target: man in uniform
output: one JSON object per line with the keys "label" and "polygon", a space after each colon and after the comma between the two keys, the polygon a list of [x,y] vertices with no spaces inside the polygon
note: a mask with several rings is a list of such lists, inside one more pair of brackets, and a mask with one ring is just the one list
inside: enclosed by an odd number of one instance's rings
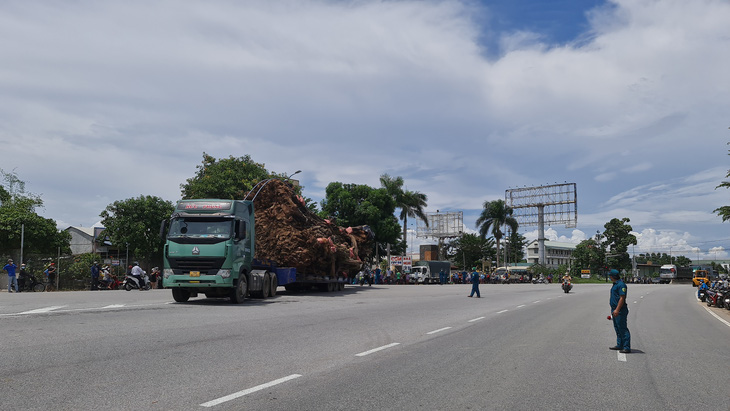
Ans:
{"label": "man in uniform", "polygon": [[479,283],[479,275],[476,269],[476,267],[473,267],[472,270],[471,278],[472,288],[470,295],[469,294],[468,297],[472,297],[476,292],[476,298],[480,298]]}
{"label": "man in uniform", "polygon": [[627,318],[629,311],[626,303],[627,287],[625,283],[620,278],[619,270],[611,269],[608,276],[612,279],[613,283],[610,293],[610,304],[613,323],[617,337],[617,341],[615,346],[610,347],[611,350],[620,350],[621,353],[631,353],[630,334],[627,324]]}

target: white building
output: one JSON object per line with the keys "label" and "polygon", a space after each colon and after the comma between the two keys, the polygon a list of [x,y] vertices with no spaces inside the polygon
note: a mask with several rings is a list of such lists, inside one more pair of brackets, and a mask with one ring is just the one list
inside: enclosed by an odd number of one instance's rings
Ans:
{"label": "white building", "polygon": [[[572,256],[573,252],[576,248],[576,244],[570,243],[560,242],[545,240],[545,265],[552,268],[556,268],[561,265],[571,266]],[[539,254],[538,241],[534,240],[527,245],[527,252],[526,259],[529,264],[537,264],[539,261]]]}
{"label": "white building", "polygon": [[77,227],[71,226],[66,229],[71,234],[70,246],[72,255],[76,255],[88,253],[104,253],[108,252],[108,244],[100,244],[97,240],[104,227]]}

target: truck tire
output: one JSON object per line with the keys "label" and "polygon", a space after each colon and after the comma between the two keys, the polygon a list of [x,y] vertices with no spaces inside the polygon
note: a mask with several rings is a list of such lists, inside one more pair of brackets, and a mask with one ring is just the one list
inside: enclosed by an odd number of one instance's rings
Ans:
{"label": "truck tire", "polygon": [[345,285],[344,281],[342,281],[337,283],[337,291],[344,291]]}
{"label": "truck tire", "polygon": [[173,298],[176,302],[186,302],[188,301],[190,297],[190,293],[186,290],[181,288],[172,288],[172,292]]}
{"label": "truck tire", "polygon": [[269,273],[268,272],[264,274],[262,289],[260,293],[261,298],[265,299],[269,297],[270,296],[271,288],[271,278]]}
{"label": "truck tire", "polygon": [[238,304],[243,303],[245,299],[248,292],[247,280],[245,274],[246,273],[241,273],[241,274],[236,287],[231,291],[231,295],[230,297],[231,303]]}
{"label": "truck tire", "polygon": [[271,277],[271,283],[270,296],[272,297],[276,296],[278,285],[278,279],[276,275],[274,273]]}
{"label": "truck tire", "polygon": [[334,292],[336,289],[336,283],[332,282],[328,282],[326,287],[326,291],[329,292]]}

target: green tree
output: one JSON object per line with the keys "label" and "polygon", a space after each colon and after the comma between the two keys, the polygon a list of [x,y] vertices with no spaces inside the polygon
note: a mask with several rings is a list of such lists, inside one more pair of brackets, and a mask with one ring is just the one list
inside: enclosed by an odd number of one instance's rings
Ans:
{"label": "green tree", "polygon": [[400,226],[394,214],[395,206],[393,199],[385,189],[375,189],[366,185],[346,184],[339,182],[331,182],[326,189],[326,197],[322,200],[320,216],[331,219],[338,225],[347,227],[348,226],[369,225],[375,234],[376,241],[393,245],[392,252],[401,252],[405,250],[403,243],[399,243],[398,238],[400,234]]}
{"label": "green tree", "polygon": [[592,274],[604,274],[605,256],[605,251],[601,244],[600,239],[590,238],[579,243],[576,247],[572,255],[573,257],[573,265],[571,269],[571,276],[580,276],[581,270],[590,269]]}
{"label": "green tree", "polygon": [[197,166],[197,171],[194,177],[187,179],[185,184],[181,184],[182,199],[202,198],[243,199],[255,184],[262,180],[274,177],[286,179],[286,175],[267,172],[264,165],[253,161],[249,155],[236,158],[232,156],[226,159],[217,159],[203,152],[203,159],[202,164]]}
{"label": "green tree", "polygon": [[505,242],[505,247],[507,255],[508,261],[513,263],[517,263],[522,262],[525,258],[525,253],[524,248],[527,244],[527,239],[516,231],[510,231],[510,234],[507,238]]}
{"label": "green tree", "polygon": [[484,261],[490,264],[496,254],[494,246],[494,240],[491,238],[482,238],[475,234],[464,233],[462,236],[451,241],[446,244],[446,253],[449,260],[453,261],[456,266],[463,270],[471,267],[480,265],[480,262]]}
{"label": "green tree", "polygon": [[[723,222],[730,220],[730,206],[721,206],[713,211],[722,217]],[[724,188],[730,188],[730,181],[724,181],[715,188],[715,189],[723,187]],[[729,169],[725,177],[730,179],[730,171]],[[728,155],[730,155],[730,149],[729,151]]]}
{"label": "green tree", "polygon": [[62,253],[69,253],[70,234],[65,231],[59,231],[54,220],[41,217],[35,211],[37,207],[43,207],[41,197],[25,192],[25,183],[19,179],[14,172],[8,173],[0,170],[4,182],[0,188],[0,253],[7,255],[12,255],[21,249],[21,234],[23,238],[23,253],[56,254],[60,247]]}
{"label": "green tree", "polygon": [[691,265],[692,264],[692,260],[685,256],[680,255],[680,256],[675,257],[675,259],[676,265],[686,267]]}
{"label": "green tree", "polygon": [[157,262],[161,261],[164,242],[159,236],[159,229],[162,221],[169,218],[174,209],[174,205],[170,202],[155,196],[143,196],[117,201],[107,206],[105,210],[101,212],[102,222],[104,229],[102,236],[108,236],[111,242],[121,248],[128,246],[131,253],[147,263]]}
{"label": "green tree", "polygon": [[483,205],[483,209],[476,222],[476,226],[482,238],[486,238],[490,231],[496,242],[497,255],[496,258],[497,266],[500,266],[499,262],[500,244],[504,234],[501,228],[506,225],[515,233],[518,228],[518,223],[516,219],[512,217],[513,209],[507,205],[502,199],[493,201],[485,201]]}
{"label": "green tree", "polygon": [[628,245],[637,245],[637,238],[631,233],[632,229],[629,218],[618,219],[614,218],[604,225],[605,230],[603,234],[605,240],[602,245],[607,251],[607,260],[609,268],[613,268],[630,270],[632,266],[630,257],[628,253]]}
{"label": "green tree", "polygon": [[383,174],[380,178],[381,185],[394,200],[396,208],[400,209],[399,219],[403,221],[403,232],[402,237],[404,249],[407,249],[407,221],[408,217],[414,218],[419,217],[428,227],[428,220],[423,209],[427,206],[427,195],[416,191],[412,191],[403,189],[404,179],[399,176],[394,178],[387,174]]}

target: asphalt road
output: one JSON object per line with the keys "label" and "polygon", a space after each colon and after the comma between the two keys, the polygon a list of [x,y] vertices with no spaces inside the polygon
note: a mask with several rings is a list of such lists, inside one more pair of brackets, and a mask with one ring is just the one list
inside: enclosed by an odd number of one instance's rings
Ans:
{"label": "asphalt road", "polygon": [[470,285],[388,286],[348,286],[344,292],[291,294],[281,291],[276,297],[233,305],[224,300],[193,299],[187,303],[173,303],[170,290],[0,294],[0,382],[0,410],[231,410],[254,409],[279,410],[461,410],[465,409],[564,410],[652,410],[729,410],[730,310],[707,309],[696,301],[694,288],[676,285],[629,285],[629,324],[634,352],[624,355],[607,349],[616,342],[611,321],[607,321],[609,284],[578,285],[566,296],[557,285],[481,285],[482,299],[466,298]]}

